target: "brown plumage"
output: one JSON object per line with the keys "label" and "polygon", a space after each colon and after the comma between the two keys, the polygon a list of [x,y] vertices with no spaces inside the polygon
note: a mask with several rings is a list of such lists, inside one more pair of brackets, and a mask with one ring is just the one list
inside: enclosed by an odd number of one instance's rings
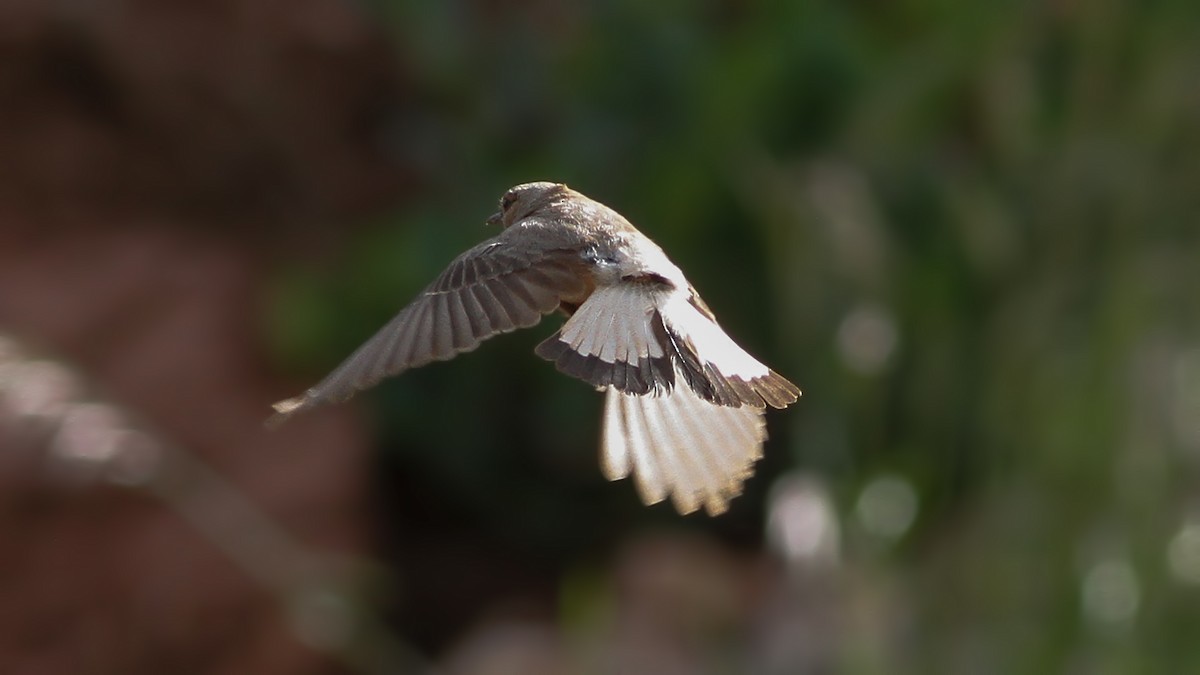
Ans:
{"label": "brown plumage", "polygon": [[504,225],[501,233],[458,256],[432,284],[326,378],[300,396],[273,404],[277,411],[268,424],[276,424],[299,411],[324,402],[339,401],[403,371],[472,350],[491,336],[536,324],[543,315],[560,310],[570,318],[534,351],[561,370],[606,392],[601,466],[610,481],[633,474],[641,497],[648,505],[670,497],[681,514],[703,507],[711,514],[722,513],[752,471],[766,437],[763,413],[766,407],[784,408],[801,395],[797,387],[746,353],[724,333],[699,295],[661,249],[616,212],[561,184],[537,181],[507,190],[489,223]]}

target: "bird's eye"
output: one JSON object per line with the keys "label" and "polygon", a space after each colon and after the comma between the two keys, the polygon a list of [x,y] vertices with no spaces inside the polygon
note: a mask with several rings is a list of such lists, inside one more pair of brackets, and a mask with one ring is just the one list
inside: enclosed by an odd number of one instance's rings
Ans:
{"label": "bird's eye", "polygon": [[512,193],[507,193],[502,197],[501,204],[501,209],[506,212],[513,204],[516,200],[516,195]]}

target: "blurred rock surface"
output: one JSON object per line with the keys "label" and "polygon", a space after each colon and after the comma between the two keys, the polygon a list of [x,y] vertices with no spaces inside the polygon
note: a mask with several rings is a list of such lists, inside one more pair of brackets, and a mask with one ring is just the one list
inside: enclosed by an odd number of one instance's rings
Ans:
{"label": "blurred rock surface", "polygon": [[[257,334],[267,264],[278,249],[278,232],[304,232],[306,224],[353,219],[397,200],[408,178],[379,151],[377,137],[400,83],[386,44],[348,4],[331,0],[199,0],[167,3],[17,0],[0,6],[0,245],[0,330],[75,370],[106,399],[213,468],[309,550],[330,554],[359,554],[369,546],[364,503],[364,434],[349,408],[326,409],[271,434],[260,427],[269,403],[297,386],[271,377]],[[49,434],[30,434],[11,412],[0,431],[0,668],[4,673],[326,673],[340,670],[294,638],[277,601],[187,522],[155,498],[96,481],[65,485],[46,469]]]}

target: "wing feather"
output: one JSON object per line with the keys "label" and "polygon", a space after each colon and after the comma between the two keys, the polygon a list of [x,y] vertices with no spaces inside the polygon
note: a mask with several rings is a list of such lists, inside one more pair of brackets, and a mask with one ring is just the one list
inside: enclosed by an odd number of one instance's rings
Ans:
{"label": "wing feather", "polygon": [[445,360],[472,349],[491,336],[536,324],[544,314],[555,310],[563,298],[580,298],[588,288],[577,252],[561,239],[551,241],[555,248],[539,244],[547,237],[513,227],[457,257],[428,288],[324,379],[299,397],[275,403],[276,414],[267,423],[276,425],[297,411],[325,402],[343,400],[389,376],[438,360]]}
{"label": "wing feather", "polygon": [[725,406],[738,407],[745,405],[763,409],[767,404],[780,409],[796,401],[801,391],[793,384],[751,356],[727,335],[692,288],[686,293],[676,293],[667,297],[662,307],[663,326],[670,336],[670,345],[681,361],[688,364],[687,381],[702,398]]}
{"label": "wing feather", "polygon": [[694,302],[690,291],[638,279],[598,288],[557,332],[537,347],[537,354],[554,362],[562,372],[584,380],[597,387],[616,386],[621,392],[639,395],[670,390],[680,378],[704,400],[726,406],[785,407],[797,399],[800,389],[746,353],[719,326],[696,295]]}
{"label": "wing feather", "polygon": [[560,371],[600,388],[612,385],[626,393],[642,395],[655,391],[665,391],[674,385],[674,375],[669,354],[662,346],[647,323],[657,317],[655,292],[639,285],[624,283],[597,288],[557,332],[538,346],[535,353],[555,363]]}
{"label": "wing feather", "polygon": [[459,353],[473,349],[481,342],[474,332],[464,302],[465,292],[444,294],[447,302],[450,324],[450,328],[453,339],[453,348],[455,352]]}
{"label": "wing feather", "polygon": [[430,303],[433,309],[433,320],[428,325],[433,335],[433,340],[431,356],[434,360],[444,360],[453,357],[457,352],[454,348],[453,328],[448,299],[449,293],[442,293],[430,298]]}

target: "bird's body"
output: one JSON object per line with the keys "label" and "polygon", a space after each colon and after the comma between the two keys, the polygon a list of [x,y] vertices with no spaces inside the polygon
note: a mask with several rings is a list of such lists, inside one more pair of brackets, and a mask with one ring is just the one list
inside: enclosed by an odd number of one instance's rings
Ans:
{"label": "bird's body", "polygon": [[602,445],[602,470],[611,481],[634,473],[643,502],[654,503],[670,495],[679,511],[686,514],[703,505],[710,514],[723,512],[760,456],[765,433],[762,415],[766,405],[782,408],[798,399],[799,389],[736,346],[680,271],[658,246],[610,208],[560,184],[540,182],[515,186],[501,198],[501,210],[487,221],[504,226],[503,232],[460,255],[423,293],[325,379],[299,397],[275,404],[275,422],[318,403],[343,400],[389,376],[470,350],[492,335],[534,325],[544,315],[559,310],[570,317],[555,334],[538,346],[535,353],[556,363],[558,369],[607,392]]}

